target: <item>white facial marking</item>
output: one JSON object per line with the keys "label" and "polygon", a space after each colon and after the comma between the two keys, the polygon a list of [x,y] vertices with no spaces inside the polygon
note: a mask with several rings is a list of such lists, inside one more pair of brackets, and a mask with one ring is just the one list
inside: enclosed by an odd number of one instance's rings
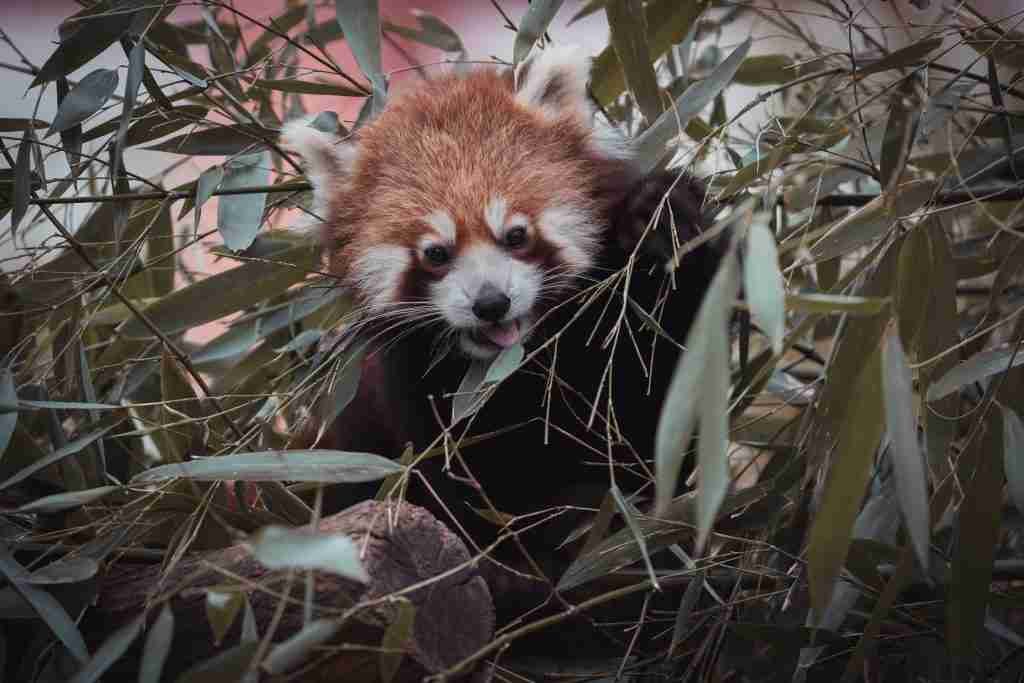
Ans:
{"label": "white facial marking", "polygon": [[581,208],[570,205],[561,205],[548,208],[541,212],[538,223],[538,231],[545,240],[558,249],[563,262],[578,274],[588,270],[593,264],[599,248],[601,227],[593,218],[590,213]]}
{"label": "white facial marking", "polygon": [[500,196],[494,196],[488,203],[485,208],[485,220],[492,233],[496,238],[500,238],[502,234],[505,222],[505,217],[507,209],[507,202]]}
{"label": "white facial marking", "polygon": [[409,250],[403,247],[386,245],[371,248],[356,261],[352,268],[352,280],[357,283],[361,289],[367,293],[368,303],[373,307],[382,307],[397,300],[402,277],[411,265]]}
{"label": "white facial marking", "polygon": [[452,217],[445,211],[441,210],[437,210],[428,215],[425,220],[438,234],[443,242],[450,244],[454,244],[456,240],[456,225]]}
{"label": "white facial marking", "polygon": [[507,295],[511,303],[504,320],[513,320],[529,314],[535,305],[543,280],[543,272],[534,265],[511,257],[496,246],[483,244],[471,247],[459,256],[443,279],[431,286],[432,299],[452,327],[463,329],[479,327],[481,323],[472,310],[474,301],[483,284],[491,284]]}

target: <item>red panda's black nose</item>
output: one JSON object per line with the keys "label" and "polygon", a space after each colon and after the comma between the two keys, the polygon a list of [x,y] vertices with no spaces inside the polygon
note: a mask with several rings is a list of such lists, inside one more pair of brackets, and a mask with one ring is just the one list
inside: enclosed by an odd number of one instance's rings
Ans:
{"label": "red panda's black nose", "polygon": [[511,301],[507,295],[492,285],[486,283],[480,290],[472,307],[474,314],[481,320],[492,323],[499,322],[509,310]]}

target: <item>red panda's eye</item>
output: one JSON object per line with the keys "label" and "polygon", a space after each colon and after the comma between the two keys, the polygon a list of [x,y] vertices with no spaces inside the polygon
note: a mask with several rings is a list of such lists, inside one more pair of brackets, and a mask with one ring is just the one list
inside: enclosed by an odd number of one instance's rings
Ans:
{"label": "red panda's eye", "polygon": [[520,226],[511,228],[505,233],[504,240],[507,247],[514,248],[519,248],[525,245],[527,241],[527,231],[525,227]]}
{"label": "red panda's eye", "polygon": [[444,246],[438,245],[431,245],[424,250],[424,255],[428,263],[434,267],[439,267],[445,265],[451,258],[449,251]]}

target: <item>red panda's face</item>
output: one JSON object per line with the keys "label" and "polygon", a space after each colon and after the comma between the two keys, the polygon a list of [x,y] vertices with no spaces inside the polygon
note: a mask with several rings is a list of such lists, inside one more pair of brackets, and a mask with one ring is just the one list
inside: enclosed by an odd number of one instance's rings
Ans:
{"label": "red panda's face", "polygon": [[622,145],[598,137],[593,127],[593,112],[585,91],[589,62],[574,51],[548,49],[527,66],[516,89],[511,79],[489,70],[432,81],[416,92],[394,97],[377,119],[360,130],[354,143],[341,143],[301,123],[290,123],[283,136],[284,145],[301,153],[317,195],[319,212],[324,216],[332,269],[359,299],[367,316],[397,326],[442,322],[466,355],[486,359],[523,340],[541,315],[565,296],[580,276],[594,266],[606,221],[607,202],[600,189],[622,161]]}

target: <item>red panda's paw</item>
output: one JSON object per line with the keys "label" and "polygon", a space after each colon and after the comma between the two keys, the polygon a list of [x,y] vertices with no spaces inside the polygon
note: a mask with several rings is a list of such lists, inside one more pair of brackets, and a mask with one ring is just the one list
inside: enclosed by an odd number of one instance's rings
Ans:
{"label": "red panda's paw", "polygon": [[[672,260],[678,248],[699,235],[705,227],[704,216],[706,189],[703,183],[689,175],[671,171],[661,171],[642,178],[626,196],[614,213],[614,230],[619,244],[624,250],[632,252],[640,243],[639,255],[663,264]],[[675,239],[671,234],[674,225]]]}

